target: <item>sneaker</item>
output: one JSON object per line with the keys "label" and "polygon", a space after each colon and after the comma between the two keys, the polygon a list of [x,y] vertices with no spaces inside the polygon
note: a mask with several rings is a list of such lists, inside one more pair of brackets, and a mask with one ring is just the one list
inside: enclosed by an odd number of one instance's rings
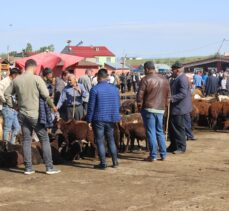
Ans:
{"label": "sneaker", "polygon": [[149,156],[146,158],[144,158],[144,161],[151,162],[158,160],[156,158],[152,158]]}
{"label": "sneaker", "polygon": [[31,168],[26,168],[24,172],[25,175],[30,175],[35,173],[35,170]]}
{"label": "sneaker", "polygon": [[56,174],[61,172],[61,170],[57,169],[53,167],[54,168],[47,168],[46,170],[46,174],[53,175],[51,174]]}
{"label": "sneaker", "polygon": [[107,166],[106,164],[97,164],[99,165],[94,165],[94,167],[95,169],[104,170],[108,167]]}
{"label": "sneaker", "polygon": [[117,163],[116,161],[114,164],[113,162],[112,168],[117,168],[119,165],[118,161]]}
{"label": "sneaker", "polygon": [[172,153],[174,154],[182,154],[186,152],[181,150],[177,150]]}

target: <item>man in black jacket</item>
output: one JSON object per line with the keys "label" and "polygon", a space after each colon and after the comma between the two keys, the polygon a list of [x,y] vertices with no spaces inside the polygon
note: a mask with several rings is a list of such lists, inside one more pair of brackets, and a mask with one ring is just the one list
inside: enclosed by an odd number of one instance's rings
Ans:
{"label": "man in black jacket", "polygon": [[169,131],[169,135],[171,143],[167,150],[167,151],[172,152],[175,154],[185,153],[186,149],[186,139],[185,130],[184,119],[185,115],[190,113],[192,111],[192,107],[191,92],[188,79],[186,75],[183,73],[184,69],[181,63],[177,62],[172,66],[173,77],[175,78],[171,83],[171,101],[170,114]]}

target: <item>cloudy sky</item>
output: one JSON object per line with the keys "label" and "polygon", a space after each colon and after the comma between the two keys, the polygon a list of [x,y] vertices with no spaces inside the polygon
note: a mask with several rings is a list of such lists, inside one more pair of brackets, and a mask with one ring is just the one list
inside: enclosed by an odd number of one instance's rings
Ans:
{"label": "cloudy sky", "polygon": [[[25,47],[28,42],[32,43],[34,49],[50,44],[54,44],[56,51],[61,51],[66,44],[66,41],[70,39],[74,45],[83,39],[84,45],[106,45],[118,56],[135,56],[148,58],[207,55],[216,53],[224,37],[229,40],[229,1],[227,0],[163,0],[117,0],[113,1],[103,0],[94,1],[90,0],[79,1],[73,0],[57,1],[53,0],[41,0],[37,1],[21,0],[19,1],[5,1],[1,3],[1,11],[0,15],[1,19],[0,36],[0,52],[6,52],[9,45],[10,51],[15,50],[20,51]],[[229,52],[229,41],[226,41],[221,49],[221,53],[225,52]]]}

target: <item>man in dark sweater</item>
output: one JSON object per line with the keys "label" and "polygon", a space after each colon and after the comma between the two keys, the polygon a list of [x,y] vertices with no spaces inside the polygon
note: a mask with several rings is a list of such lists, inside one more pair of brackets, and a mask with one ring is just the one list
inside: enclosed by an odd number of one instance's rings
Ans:
{"label": "man in dark sweater", "polygon": [[107,167],[105,154],[106,154],[104,143],[104,137],[106,137],[112,157],[113,167],[117,167],[118,163],[117,158],[117,151],[114,139],[114,127],[116,123],[120,121],[120,112],[119,114],[120,106],[120,98],[118,89],[114,86],[108,83],[108,73],[106,69],[100,69],[98,72],[98,84],[91,89],[90,94],[88,105],[87,116],[87,120],[90,127],[92,126],[94,132],[96,145],[97,144],[100,161],[100,164],[94,167],[103,170]]}
{"label": "man in dark sweater", "polygon": [[167,151],[172,152],[175,154],[184,153],[186,150],[186,137],[185,130],[184,117],[192,111],[192,107],[191,92],[188,79],[186,75],[185,75],[183,71],[184,69],[181,63],[177,62],[172,66],[173,77],[175,78],[171,83],[171,101],[170,114],[169,131],[169,135],[171,143],[167,150]]}

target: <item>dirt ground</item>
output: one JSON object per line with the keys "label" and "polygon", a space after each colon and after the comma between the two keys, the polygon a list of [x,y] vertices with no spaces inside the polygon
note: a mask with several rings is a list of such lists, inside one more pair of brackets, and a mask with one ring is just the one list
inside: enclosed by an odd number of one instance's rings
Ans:
{"label": "dirt ground", "polygon": [[0,170],[0,210],[34,211],[38,210],[47,211],[71,210],[94,211],[105,210],[103,211],[118,210],[136,211],[172,210],[176,211],[183,210],[209,210],[216,211],[220,210],[225,211],[229,210],[229,134],[203,131],[195,131],[198,141],[188,142],[188,148],[186,154],[178,155],[169,154],[167,161],[158,161],[151,163],[143,162],[142,159],[147,156],[147,153],[142,151],[133,153],[121,154],[120,167],[116,169],[108,168],[106,171],[94,170],[92,166],[98,162],[95,160],[80,160],[71,165],[62,165],[58,166],[63,172],[56,175],[44,175],[44,165],[35,166],[37,173],[29,176],[23,175],[23,169]]}

